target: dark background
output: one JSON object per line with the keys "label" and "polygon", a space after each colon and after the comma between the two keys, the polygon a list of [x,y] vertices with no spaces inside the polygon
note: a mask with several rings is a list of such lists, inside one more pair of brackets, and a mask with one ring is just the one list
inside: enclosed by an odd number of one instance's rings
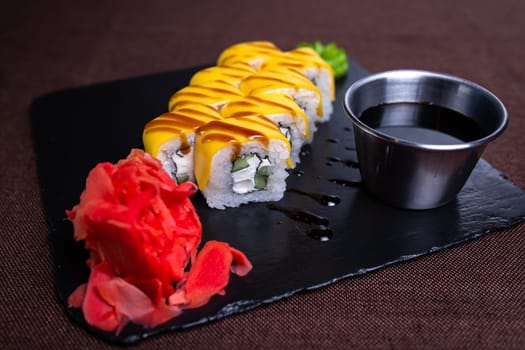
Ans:
{"label": "dark background", "polygon": [[[55,294],[53,261],[39,187],[29,114],[31,102],[40,95],[61,89],[186,68],[213,62],[227,45],[246,40],[269,40],[288,50],[303,40],[335,41],[346,49],[348,54],[373,72],[399,68],[419,68],[459,75],[487,87],[503,100],[510,114],[510,123],[504,135],[486,149],[483,157],[520,187],[525,189],[524,144],[525,121],[523,88],[525,73],[525,27],[522,18],[525,13],[525,1],[324,1],[271,1],[261,2],[235,1],[113,1],[104,3],[88,1],[17,1],[2,6],[0,22],[0,339],[3,348],[108,348],[107,344],[89,334],[68,319]],[[355,348],[506,348],[525,348],[525,224],[512,229],[496,232],[466,244],[296,296],[203,326],[155,337],[139,344],[136,348],[258,348],[262,349]]]}

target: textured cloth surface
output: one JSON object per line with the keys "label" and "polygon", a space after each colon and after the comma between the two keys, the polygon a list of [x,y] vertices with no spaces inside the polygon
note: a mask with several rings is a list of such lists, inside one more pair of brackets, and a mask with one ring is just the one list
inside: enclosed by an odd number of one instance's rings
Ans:
{"label": "textured cloth surface", "polygon": [[[486,149],[483,157],[520,187],[525,189],[525,116],[524,107],[525,59],[525,2],[520,0],[482,1],[427,0],[415,1],[298,1],[269,0],[262,3],[243,1],[204,1],[187,2],[165,1],[20,1],[5,3],[0,14],[0,307],[0,341],[4,349],[53,348],[102,349],[111,347],[69,320],[55,296],[53,259],[47,239],[47,227],[40,197],[29,117],[29,106],[36,97],[48,92],[71,87],[190,67],[214,61],[221,50],[232,43],[249,40],[269,40],[284,48],[291,48],[303,40],[335,41],[347,49],[348,54],[373,72],[399,68],[415,68],[446,72],[472,80],[490,89],[504,101],[510,114],[510,123],[504,135]],[[139,349],[173,349],[220,348],[239,349],[382,348],[407,349],[464,348],[483,349],[524,349],[525,343],[525,225],[521,224],[453,248],[332,285],[202,326],[149,339],[133,347]]]}

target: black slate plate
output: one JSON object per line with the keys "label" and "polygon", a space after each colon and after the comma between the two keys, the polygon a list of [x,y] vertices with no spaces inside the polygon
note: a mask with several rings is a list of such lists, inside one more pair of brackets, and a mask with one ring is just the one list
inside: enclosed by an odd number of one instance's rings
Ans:
{"label": "black slate plate", "polygon": [[[287,182],[288,190],[282,201],[272,204],[252,204],[224,211],[209,209],[199,193],[192,198],[203,223],[203,241],[215,239],[227,242],[246,253],[255,268],[244,278],[233,276],[224,296],[216,296],[205,307],[189,311],[156,329],[144,329],[131,323],[118,336],[91,328],[85,322],[79,309],[67,309],[67,296],[80,284],[86,282],[89,272],[85,264],[87,254],[82,244],[72,241],[72,226],[65,218],[64,210],[77,204],[89,170],[103,160],[114,162],[127,156],[132,147],[142,148],[141,135],[145,123],[166,110],[170,94],[186,85],[193,73],[201,67],[99,84],[56,92],[38,98],[32,106],[31,117],[43,200],[49,227],[49,238],[56,265],[56,286],[59,298],[72,318],[89,331],[110,342],[130,344],[156,334],[197,325],[281,299],[303,290],[312,289],[451,246],[522,221],[525,216],[525,193],[482,159],[455,202],[437,209],[425,211],[409,211],[392,208],[372,198],[356,184],[360,179],[354,147],[352,127],[342,109],[342,97],[346,88],[355,80],[369,73],[356,62],[351,60],[348,76],[338,82],[335,110],[331,122],[320,126],[312,145],[305,148],[301,163],[291,174]],[[337,205],[321,202],[328,194]]]}

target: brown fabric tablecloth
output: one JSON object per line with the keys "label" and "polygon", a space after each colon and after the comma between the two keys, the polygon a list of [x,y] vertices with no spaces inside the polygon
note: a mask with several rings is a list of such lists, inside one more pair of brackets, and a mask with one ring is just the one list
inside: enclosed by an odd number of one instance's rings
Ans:
{"label": "brown fabric tablecloth", "polygon": [[[152,73],[175,70],[213,62],[224,47],[237,42],[251,40],[269,40],[284,48],[291,48],[303,40],[335,41],[346,49],[349,55],[373,72],[398,68],[419,68],[455,74],[484,85],[498,95],[508,107],[510,122],[504,135],[486,149],[483,157],[520,187],[525,189],[525,96],[524,92],[525,74],[525,2],[521,0],[361,1],[298,1],[272,0],[261,2],[237,1],[18,1],[3,4],[0,17],[0,347],[4,349],[107,348],[111,346],[88,333],[68,319],[55,294],[53,261],[47,238],[47,228],[39,190],[29,116],[29,106],[35,97],[55,90]],[[148,339],[134,347],[142,349],[188,349],[203,348],[256,349],[363,348],[426,349],[444,348],[525,349],[525,224],[493,233],[465,244],[356,278],[349,279],[209,324]]]}

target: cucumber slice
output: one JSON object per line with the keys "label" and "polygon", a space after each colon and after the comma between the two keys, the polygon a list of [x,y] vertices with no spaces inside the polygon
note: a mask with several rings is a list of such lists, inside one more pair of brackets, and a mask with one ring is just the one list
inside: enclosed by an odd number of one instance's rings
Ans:
{"label": "cucumber slice", "polygon": [[189,175],[183,174],[185,175],[177,176],[176,178],[177,184],[180,184],[189,180]]}
{"label": "cucumber slice", "polygon": [[267,158],[266,158],[261,161],[261,162],[255,174],[254,179],[254,188],[258,190],[262,190],[266,189],[267,182],[269,175],[270,164]]}
{"label": "cucumber slice", "polygon": [[257,170],[256,175],[267,176],[265,177],[269,176],[269,166],[262,166]]}
{"label": "cucumber slice", "polygon": [[232,171],[233,185],[232,190],[236,193],[241,194],[250,192],[256,190],[265,190],[269,174],[269,169],[271,165],[267,157],[262,159],[255,153],[249,153],[235,159],[232,166]]}
{"label": "cucumber slice", "polygon": [[249,165],[248,160],[254,157],[256,155],[252,154],[248,154],[244,155],[235,159],[231,172],[236,172],[240,170],[245,169],[250,166]]}
{"label": "cucumber slice", "polygon": [[254,178],[254,188],[257,190],[264,190],[266,187],[268,176],[259,174],[257,172]]}

